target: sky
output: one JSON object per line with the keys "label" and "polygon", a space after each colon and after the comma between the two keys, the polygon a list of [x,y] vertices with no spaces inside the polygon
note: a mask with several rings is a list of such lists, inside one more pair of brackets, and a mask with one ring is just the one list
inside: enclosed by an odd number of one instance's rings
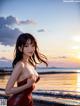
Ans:
{"label": "sky", "polygon": [[75,67],[79,68],[80,66],[80,2],[75,2],[75,0],[72,1],[74,2],[70,2],[70,0],[0,0],[0,63],[1,63],[0,67],[3,66],[10,66],[12,61],[14,57],[14,49],[17,37],[18,37],[20,33],[25,32],[33,34],[37,40],[39,48],[40,51],[47,56],[48,60],[49,66],[62,67]]}

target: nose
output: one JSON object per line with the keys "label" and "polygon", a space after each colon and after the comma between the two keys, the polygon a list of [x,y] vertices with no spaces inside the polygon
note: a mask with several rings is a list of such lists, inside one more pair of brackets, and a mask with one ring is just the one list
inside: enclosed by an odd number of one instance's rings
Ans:
{"label": "nose", "polygon": [[34,50],[35,49],[31,46],[29,46],[29,52],[33,52]]}

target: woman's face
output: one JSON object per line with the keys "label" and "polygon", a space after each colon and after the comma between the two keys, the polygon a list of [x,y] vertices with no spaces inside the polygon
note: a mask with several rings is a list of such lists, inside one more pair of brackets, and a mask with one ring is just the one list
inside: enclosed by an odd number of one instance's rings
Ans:
{"label": "woman's face", "polygon": [[27,41],[23,49],[23,54],[29,57],[31,57],[33,54],[35,50],[35,45],[32,43],[31,45],[31,40],[30,39],[28,40]]}

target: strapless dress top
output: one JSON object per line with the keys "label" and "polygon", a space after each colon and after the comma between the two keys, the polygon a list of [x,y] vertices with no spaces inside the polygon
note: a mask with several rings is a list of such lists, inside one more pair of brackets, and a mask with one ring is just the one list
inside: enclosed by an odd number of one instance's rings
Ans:
{"label": "strapless dress top", "polygon": [[[34,91],[35,85],[33,84],[32,86],[20,92],[9,97],[7,101],[7,106],[33,106],[32,93],[33,89]],[[27,78],[17,83],[18,88],[19,87],[22,86],[27,83],[28,78],[27,80]],[[36,81],[36,83],[39,81],[40,77],[41,76],[39,76]]]}

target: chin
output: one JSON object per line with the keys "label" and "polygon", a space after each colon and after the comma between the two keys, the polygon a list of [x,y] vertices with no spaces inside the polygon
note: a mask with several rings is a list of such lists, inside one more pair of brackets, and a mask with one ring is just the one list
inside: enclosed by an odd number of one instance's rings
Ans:
{"label": "chin", "polygon": [[25,54],[29,57],[30,57],[34,54]]}
{"label": "chin", "polygon": [[30,57],[33,55],[31,54],[32,55],[27,55]]}

